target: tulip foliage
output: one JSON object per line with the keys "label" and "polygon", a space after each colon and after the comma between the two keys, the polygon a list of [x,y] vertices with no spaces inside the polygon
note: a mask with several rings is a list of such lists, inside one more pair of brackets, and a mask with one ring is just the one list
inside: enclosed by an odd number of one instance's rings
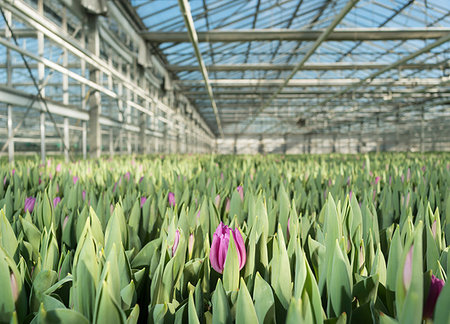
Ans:
{"label": "tulip foliage", "polygon": [[122,157],[65,164],[51,159],[44,166],[33,160],[16,161],[14,165],[0,165],[0,249],[0,323],[212,323],[421,323],[424,319],[442,323],[450,319],[450,285],[446,284],[450,266],[450,154],[385,154],[376,155],[268,156],[180,156]]}

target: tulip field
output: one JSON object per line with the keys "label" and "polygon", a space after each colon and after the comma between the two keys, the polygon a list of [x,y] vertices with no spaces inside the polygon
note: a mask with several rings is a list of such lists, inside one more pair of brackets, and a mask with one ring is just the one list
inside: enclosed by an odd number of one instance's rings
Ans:
{"label": "tulip field", "polygon": [[0,267],[0,323],[346,323],[450,323],[450,285],[446,284],[450,269],[450,153],[384,153],[371,155],[231,156],[201,155],[120,157],[65,163],[57,158],[49,159],[43,165],[36,159],[23,159],[10,166],[6,161],[0,164]]}

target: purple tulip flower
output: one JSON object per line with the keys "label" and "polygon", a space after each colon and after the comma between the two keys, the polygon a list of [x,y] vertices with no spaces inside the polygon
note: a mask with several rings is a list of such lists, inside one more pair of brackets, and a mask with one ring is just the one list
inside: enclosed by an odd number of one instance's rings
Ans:
{"label": "purple tulip flower", "polygon": [[379,177],[381,176],[377,176],[375,179],[375,184],[376,186],[379,182],[381,178]]}
{"label": "purple tulip flower", "polygon": [[55,197],[53,200],[53,205],[55,209],[56,207],[61,200],[61,198],[59,197]]}
{"label": "purple tulip flower", "polygon": [[36,198],[33,197],[29,197],[25,199],[24,206],[24,210],[26,214],[27,211],[31,214],[34,208],[35,204]]}
{"label": "purple tulip flower", "polygon": [[82,192],[82,199],[85,200],[86,198],[86,192],[84,189]]}
{"label": "purple tulip flower", "polygon": [[244,242],[241,234],[238,228],[233,230],[229,227],[225,225],[221,222],[217,228],[213,236],[212,244],[210,252],[210,260],[212,268],[219,273],[223,273],[224,267],[229,245],[230,233],[232,233],[236,246],[239,262],[239,270],[242,269],[246,262],[246,251]]}
{"label": "purple tulip flower", "polygon": [[431,282],[427,298],[424,305],[423,316],[425,318],[432,318],[437,300],[445,283],[443,280],[439,279],[433,275],[431,277]]}
{"label": "purple tulip flower", "polygon": [[172,207],[174,207],[176,203],[175,197],[174,193],[170,192],[169,191],[168,197],[169,205]]}
{"label": "purple tulip flower", "polygon": [[172,257],[173,257],[177,249],[179,242],[180,237],[180,233],[178,229],[177,229],[175,234],[175,238],[174,243],[172,247]]}
{"label": "purple tulip flower", "polygon": [[140,206],[142,209],[147,199],[146,197],[141,197],[140,200]]}

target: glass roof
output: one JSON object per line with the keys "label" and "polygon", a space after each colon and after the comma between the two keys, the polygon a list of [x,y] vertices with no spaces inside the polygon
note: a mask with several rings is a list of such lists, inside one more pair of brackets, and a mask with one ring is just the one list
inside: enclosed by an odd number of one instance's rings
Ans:
{"label": "glass roof", "polygon": [[[450,44],[448,40],[437,46],[432,45],[442,36],[411,37],[395,36],[379,40],[370,38],[382,28],[408,32],[418,29],[441,28],[444,34],[450,26],[450,3],[440,0],[411,1],[387,0],[363,0],[357,2],[337,25],[333,31],[348,30],[356,32],[367,31],[365,39],[325,40],[292,77],[292,81],[282,88],[283,83],[317,40],[282,40],[276,37],[263,40],[239,41],[239,36],[230,36],[237,41],[200,41],[198,46],[207,71],[225,134],[281,132],[299,132],[298,118],[307,119],[305,131],[312,131],[320,120],[336,121],[330,127],[340,127],[358,120],[372,120],[376,114],[388,114],[399,107],[406,117],[418,105],[448,114],[450,105],[442,102],[442,97],[434,94],[448,94],[450,89],[449,74]],[[244,31],[318,31],[320,36],[347,4],[348,0],[191,0],[189,5],[197,34],[219,31],[227,31],[227,35]],[[202,115],[212,130],[218,135],[218,126],[193,47],[177,0],[129,0],[149,32],[164,35],[170,31],[185,38],[182,42],[148,40],[154,43],[165,57],[179,87]],[[406,61],[381,73],[382,69],[409,57]],[[337,113],[343,122],[336,122]],[[418,53],[429,45],[429,50]]]}

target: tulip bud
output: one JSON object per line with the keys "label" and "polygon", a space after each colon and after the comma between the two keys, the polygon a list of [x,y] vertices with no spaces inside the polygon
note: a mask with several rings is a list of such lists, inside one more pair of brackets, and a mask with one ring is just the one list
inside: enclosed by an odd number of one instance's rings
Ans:
{"label": "tulip bud", "polygon": [[188,246],[188,250],[189,258],[191,258],[193,252],[194,244],[195,239],[193,234],[191,233],[189,237]]}
{"label": "tulip bud", "polygon": [[174,193],[170,192],[169,191],[168,197],[169,205],[172,207],[174,207],[176,203],[175,197]]}
{"label": "tulip bud", "polygon": [[62,227],[62,230],[64,230],[66,226],[69,219],[69,217],[67,214],[66,217],[64,219]]}
{"label": "tulip bud", "polygon": [[433,275],[431,277],[431,282],[427,298],[424,305],[423,316],[425,318],[432,318],[433,316],[435,306],[438,298],[445,283],[443,280],[439,279]]}
{"label": "tulip bud", "polygon": [[11,290],[14,301],[15,302],[17,301],[19,294],[17,282],[15,275],[11,271],[10,276],[10,282]]}
{"label": "tulip bud", "polygon": [[226,209],[225,207],[226,212],[229,212],[230,210],[230,200],[228,197],[226,203]]}
{"label": "tulip bud", "polygon": [[146,202],[147,198],[145,197],[141,197],[140,200],[140,207],[143,208],[143,207]]}
{"label": "tulip bud", "polygon": [[287,228],[287,240],[289,240],[290,234],[290,216],[288,217]]}
{"label": "tulip bud", "polygon": [[82,192],[82,199],[85,200],[86,198],[86,192],[84,189]]}
{"label": "tulip bud", "polygon": [[239,261],[239,270],[241,270],[245,264],[246,260],[246,254],[245,245],[241,234],[238,228],[231,230],[231,228],[225,225],[221,222],[217,228],[214,234],[211,248],[210,253],[210,257],[211,267],[219,273],[223,273],[224,268],[229,245],[230,233],[232,234],[236,245],[237,253]]}
{"label": "tulip bud", "polygon": [[406,290],[408,290],[412,279],[412,269],[413,249],[413,245],[412,245],[406,257],[406,258],[403,271],[403,283]]}
{"label": "tulip bud", "polygon": [[77,176],[73,176],[73,184],[75,185],[79,179]]}
{"label": "tulip bud", "polygon": [[61,172],[62,167],[60,163],[56,166],[56,172],[59,172],[57,173]]}
{"label": "tulip bud", "polygon": [[238,186],[237,189],[238,192],[240,196],[242,203],[244,200],[244,195],[243,188],[242,186]]}
{"label": "tulip bud", "polygon": [[215,204],[216,208],[219,208],[220,200],[220,195],[217,195],[215,199]]}
{"label": "tulip bud", "polygon": [[175,233],[175,238],[174,243],[172,247],[172,257],[173,257],[177,249],[179,242],[180,237],[180,233],[178,229],[177,229]]}
{"label": "tulip bud", "polygon": [[31,214],[34,208],[35,204],[36,198],[32,197],[29,197],[25,199],[24,208],[25,214],[27,211]]}
{"label": "tulip bud", "polygon": [[56,207],[61,200],[61,198],[59,197],[55,197],[53,200],[53,205],[55,209]]}

